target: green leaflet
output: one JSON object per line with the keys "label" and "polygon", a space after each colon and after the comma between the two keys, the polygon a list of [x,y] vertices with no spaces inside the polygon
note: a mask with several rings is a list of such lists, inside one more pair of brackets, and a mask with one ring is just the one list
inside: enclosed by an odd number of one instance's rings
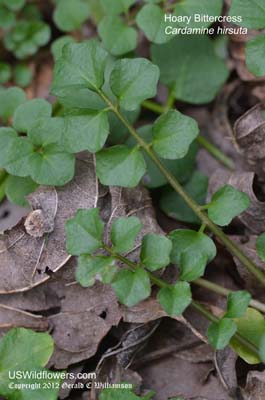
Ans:
{"label": "green leaflet", "polygon": [[229,343],[231,339],[236,332],[237,331],[237,327],[234,321],[230,319],[224,318],[217,322],[212,322],[209,327],[207,332],[207,336],[210,343],[215,349],[220,350],[227,346]]}
{"label": "green leaflet", "polygon": [[171,159],[176,159],[183,158],[188,152],[190,146],[197,136],[199,132],[199,130],[197,122],[191,118],[182,114],[175,110],[170,110],[159,117],[155,122],[153,126],[153,145],[154,149],[162,158]]}
{"label": "green leaflet", "polygon": [[138,26],[144,33],[147,38],[152,42],[157,44],[161,44],[166,42],[173,38],[169,35],[165,35],[165,29],[168,24],[165,20],[165,14],[159,6],[152,4],[147,4],[141,9],[137,15],[136,20]]}
{"label": "green leaflet", "polygon": [[232,0],[230,11],[230,15],[233,16],[238,17],[238,16],[242,17],[242,22],[238,22],[237,24],[250,29],[260,29],[265,27],[265,5],[263,0]]}
{"label": "green leaflet", "polygon": [[29,160],[29,166],[30,174],[33,180],[39,184],[48,185],[60,186],[64,185],[71,180],[74,176],[75,159],[73,155],[62,150],[58,145],[54,144],[50,144],[45,146],[41,152],[36,152],[32,154]]}
{"label": "green leaflet", "polygon": [[190,286],[187,282],[177,282],[174,286],[170,286],[162,288],[158,293],[158,299],[160,303],[169,316],[174,317],[181,315],[189,305],[191,303],[192,299],[191,291]]}
{"label": "green leaflet", "polygon": [[112,14],[110,15],[115,15],[123,13],[126,13],[131,6],[137,1],[135,0],[100,0],[100,4],[101,4],[103,9],[106,13],[107,15]]}
{"label": "green leaflet", "polygon": [[234,218],[240,214],[248,208],[250,204],[250,200],[248,196],[244,193],[236,189],[230,185],[225,185],[216,192],[212,197],[211,201],[208,206],[208,215],[211,220],[218,225],[223,226],[229,225],[233,218]]}
{"label": "green leaflet", "polygon": [[74,43],[75,41],[73,37],[72,36],[64,35],[66,36],[62,36],[55,40],[52,44],[51,49],[54,60],[56,61],[62,56],[62,52],[63,48],[66,44]]}
{"label": "green leaflet", "polygon": [[140,231],[142,227],[140,220],[136,217],[122,217],[118,218],[112,223],[111,232],[111,238],[113,249],[116,253],[125,253],[133,249],[136,238]]}
{"label": "green leaflet", "polygon": [[79,28],[85,21],[89,15],[89,7],[87,2],[82,0],[60,0],[55,10],[53,17],[54,21],[58,28],[64,31],[69,32]]}
{"label": "green leaflet", "polygon": [[94,153],[102,149],[105,143],[109,133],[109,124],[107,114],[105,111],[91,114],[69,115],[64,117],[63,120],[62,144],[66,151],[76,153],[85,150]]}
{"label": "green leaflet", "polygon": [[194,280],[203,275],[206,266],[216,255],[216,248],[213,241],[206,235],[202,233],[190,230],[184,230],[180,229],[174,231],[169,234],[169,238],[172,240],[173,246],[171,257],[171,262],[179,265],[180,271],[180,279],[190,281]]}
{"label": "green leaflet", "polygon": [[56,62],[54,72],[54,77],[52,85],[52,93],[56,95],[58,91],[60,97],[60,90],[70,88],[74,91],[74,90],[83,88],[90,89],[95,91],[101,88],[104,82],[104,75],[108,54],[99,44],[96,40],[90,40],[80,43],[71,43],[64,46],[62,52],[62,57]]}
{"label": "green leaflet", "polygon": [[142,153],[137,148],[131,149],[123,145],[118,145],[110,148],[104,149],[96,154],[96,172],[102,184],[105,185],[127,187],[135,187],[139,182],[145,173],[146,167]]}
{"label": "green leaflet", "polygon": [[68,253],[73,255],[90,254],[102,246],[102,238],[104,229],[104,225],[99,216],[99,209],[95,208],[96,209],[84,210],[78,210],[74,217],[66,222],[66,245]]}
{"label": "green leaflet", "polygon": [[120,302],[126,306],[131,307],[135,305],[141,301],[149,297],[151,293],[151,285],[148,273],[143,269],[139,268],[134,271],[123,269],[118,272],[112,282],[111,285],[115,292]]}
{"label": "green leaflet", "polygon": [[[264,316],[258,311],[249,307],[246,312],[242,317],[235,319],[238,331],[243,337],[253,344],[258,348],[262,345],[265,335],[265,323]],[[249,364],[256,364],[260,363],[260,358],[239,342],[235,338],[230,342],[231,346],[237,353],[242,358]]]}
{"label": "green leaflet", "polygon": [[[249,71],[253,73],[256,77],[261,77],[265,76],[265,68],[264,64],[265,50],[265,35],[264,35],[259,34],[261,35],[259,35],[253,39],[248,41],[246,45],[246,64]],[[265,20],[264,22],[264,27],[265,25]]]}
{"label": "green leaflet", "polygon": [[23,88],[29,86],[30,82],[31,83],[33,75],[31,69],[25,64],[20,63],[22,64],[17,64],[14,69],[14,80],[16,84],[17,85],[23,87]]}
{"label": "green leaflet", "polygon": [[251,299],[251,294],[246,291],[242,290],[240,291],[230,292],[227,299],[227,312],[225,313],[225,317],[228,318],[237,318],[242,317],[245,313]]}
{"label": "green leaflet", "polygon": [[81,255],[78,259],[78,265],[75,276],[77,281],[84,287],[89,287],[93,286],[96,280],[100,280],[106,284],[111,282],[115,275],[117,271],[117,267],[115,265],[115,259],[112,257],[99,256]]}
{"label": "green leaflet", "polygon": [[167,266],[170,262],[170,255],[172,248],[172,244],[170,240],[163,235],[153,234],[148,234],[143,237],[140,256],[141,262],[148,270],[153,271]]}
{"label": "green leaflet", "polygon": [[134,59],[123,59],[116,62],[112,71],[110,78],[110,85],[113,92],[118,98],[121,106],[126,110],[131,111],[137,108],[140,103],[147,99],[155,96],[157,89],[157,85],[159,77],[159,68],[146,59],[140,58],[136,58]]}
{"label": "green leaflet", "polygon": [[1,105],[0,110],[0,118],[8,119],[9,118],[13,115],[18,106],[26,102],[26,96],[23,90],[19,88],[15,87],[13,87],[6,89],[0,88],[0,101]]}
{"label": "green leaflet", "polygon": [[[49,390],[45,389],[43,383],[48,380],[29,378],[25,377],[21,379],[16,378],[14,379],[9,378],[9,374],[13,375],[15,371],[21,371],[26,373],[30,373],[35,371],[41,373],[45,371],[43,367],[47,364],[54,350],[54,343],[52,337],[46,333],[37,333],[31,330],[22,328],[13,328],[0,340],[0,356],[1,360],[0,371],[0,394],[4,397],[12,400],[23,399],[33,400],[37,398],[43,400],[56,400],[58,395],[60,379],[54,375],[51,371],[48,371],[51,377],[49,380],[53,385]],[[41,388],[34,390],[25,388],[19,389],[15,389],[10,386],[11,383],[18,384],[18,383],[27,385],[36,383],[40,383]]]}
{"label": "green leaflet", "polygon": [[[182,0],[181,2],[177,2],[176,6],[175,6],[173,14],[178,15],[191,17],[191,21],[188,25],[188,27],[193,28],[201,28],[210,26],[213,23],[209,22],[195,22],[194,14],[213,16],[217,16],[221,15],[222,8],[223,4],[222,0],[214,0],[216,1],[208,0],[202,0],[198,1],[190,0]],[[179,26],[186,26],[186,23],[178,23]]]}
{"label": "green leaflet", "polygon": [[219,58],[215,53],[213,41],[205,35],[179,35],[173,39],[168,43],[159,46],[154,44],[151,50],[153,62],[159,66],[161,73],[161,82],[172,89],[176,99],[195,104],[202,104],[207,103],[213,100],[219,90],[227,79],[229,73],[224,61]]}
{"label": "green leaflet", "polygon": [[14,119],[13,126],[18,132],[22,132],[26,133],[31,129],[34,124],[36,120],[46,117],[50,117],[52,113],[52,108],[50,103],[43,99],[34,99],[26,102],[20,105],[16,110],[14,114]]}
{"label": "green leaflet", "polygon": [[8,63],[0,62],[0,84],[3,84],[9,81],[11,77],[11,68],[9,64]]}
{"label": "green leaflet", "polygon": [[28,207],[29,205],[26,199],[26,196],[36,190],[38,186],[30,177],[20,177],[9,175],[6,180],[5,185],[5,191],[8,198],[12,203],[19,205],[22,207]]}
{"label": "green leaflet", "polygon": [[102,40],[104,46],[112,55],[119,56],[128,53],[136,48],[137,44],[137,33],[135,29],[126,25],[118,16],[105,16],[101,21],[98,26],[98,31],[99,35]]}

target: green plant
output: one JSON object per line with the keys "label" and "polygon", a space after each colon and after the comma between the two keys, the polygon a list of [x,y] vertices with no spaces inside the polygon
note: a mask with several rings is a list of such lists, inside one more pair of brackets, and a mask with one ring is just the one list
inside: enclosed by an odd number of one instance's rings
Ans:
{"label": "green plant", "polygon": [[[78,266],[76,272],[76,279],[83,287],[91,287],[97,279],[106,284],[111,284],[120,302],[130,307],[151,296],[151,285],[153,284],[159,287],[157,298],[162,307],[169,316],[174,317],[182,314],[189,305],[201,310],[202,306],[193,300],[189,281],[194,281],[204,274],[205,266],[216,256],[216,249],[212,240],[205,233],[188,230],[177,230],[170,233],[167,237],[155,234],[146,234],[141,241],[140,255],[138,263],[133,262],[125,255],[134,248],[135,242],[141,228],[141,221],[135,217],[120,217],[113,221],[110,232],[111,244],[103,242],[104,232],[104,224],[99,215],[99,209],[91,209],[89,210],[79,210],[76,215],[66,223],[67,249],[70,254],[78,256]],[[208,340],[217,349],[222,349],[229,343],[232,337],[244,347],[253,352],[253,348],[257,347],[254,353],[256,358],[260,343],[253,343],[250,336],[246,339],[237,333],[237,320],[244,316],[251,299],[250,295],[247,291],[228,292],[227,303],[227,310],[221,319],[210,316],[208,312],[204,310],[205,315],[212,321],[208,330]],[[180,272],[178,281],[171,284],[161,279],[153,273],[167,266],[171,262],[179,266]],[[240,206],[234,211],[236,216],[240,211]],[[234,188],[234,195],[241,195]],[[211,207],[219,207],[213,202]],[[234,204],[238,203],[235,196]]]}
{"label": "green plant", "polygon": [[[44,368],[48,362],[54,350],[54,343],[52,337],[46,333],[37,333],[31,330],[22,328],[15,328],[10,330],[0,341],[0,356],[1,360],[0,371],[0,394],[7,399],[35,399],[37,397],[44,400],[57,400],[60,386],[60,373],[54,373]],[[36,384],[40,385],[34,389],[30,386]],[[49,375],[49,380],[46,376],[47,372]],[[39,374],[37,379],[35,374]]]}
{"label": "green plant", "polygon": [[32,5],[26,5],[26,0],[18,0],[8,1],[2,0],[0,4],[0,27],[4,30],[3,43],[6,49],[10,51],[19,59],[24,59],[36,53],[38,49],[48,43],[51,33],[50,26],[43,22],[36,6]]}

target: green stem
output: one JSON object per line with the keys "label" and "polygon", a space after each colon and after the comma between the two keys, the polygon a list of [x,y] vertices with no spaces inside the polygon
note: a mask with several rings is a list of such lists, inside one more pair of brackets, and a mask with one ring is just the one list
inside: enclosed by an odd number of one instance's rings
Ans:
{"label": "green stem", "polygon": [[[193,308],[202,315],[210,321],[213,322],[218,323],[219,319],[211,313],[204,307],[199,303],[195,301],[192,301],[191,306]],[[255,345],[254,345],[246,339],[240,334],[239,333],[235,333],[232,339],[236,339],[240,344],[252,351],[259,359],[259,354],[258,350]]]}
{"label": "green stem", "polygon": [[[232,159],[227,156],[214,145],[207,140],[204,136],[200,135],[198,135],[196,139],[199,144],[203,147],[216,159],[226,167],[231,170],[235,170],[235,165]],[[162,114],[169,109],[172,104],[173,106],[171,94],[168,99],[168,102],[165,107],[159,105],[152,101],[143,101],[142,106],[151,111],[158,114]]]}
{"label": "green stem", "polygon": [[159,114],[163,114],[165,112],[165,108],[162,106],[152,101],[147,100],[142,103],[142,105],[143,107],[155,113]]}
{"label": "green stem", "polygon": [[229,169],[233,170],[235,169],[235,165],[232,159],[228,157],[216,147],[211,143],[203,136],[202,135],[198,135],[197,140],[199,144],[203,147],[212,155],[225,166]]}
{"label": "green stem", "polygon": [[[192,300],[191,305],[192,309],[193,308],[211,322],[219,323],[219,318],[214,315],[203,306],[196,301]],[[133,270],[137,270],[140,266],[127,258],[119,254],[114,252],[111,248],[103,244],[103,248],[112,256],[123,263],[128,266]],[[238,333],[235,333],[233,337],[255,354],[258,356],[258,349],[251,343]],[[173,286],[169,284],[149,271],[145,271],[147,272],[152,283],[153,283],[160,288],[170,287]]]}
{"label": "green stem", "polygon": [[[207,289],[213,292],[222,296],[226,297],[231,293],[235,291],[231,290],[230,290],[219,285],[215,283],[209,281],[202,278],[199,278],[192,282],[193,283],[199,286]],[[262,312],[263,313],[265,313],[265,304],[262,303],[256,300],[252,299],[250,302],[250,306]]]}
{"label": "green stem", "polygon": [[165,111],[171,110],[169,109],[173,108],[173,106],[175,102],[175,98],[174,91],[172,90],[170,90],[168,98],[164,108],[164,112]]}
{"label": "green stem", "polygon": [[205,212],[201,210],[200,206],[190,197],[176,179],[167,169],[160,160],[149,144],[145,142],[135,129],[123,115],[116,106],[112,104],[111,100],[100,90],[97,91],[102,98],[128,130],[133,137],[151,159],[165,177],[174,190],[180,195],[185,202],[198,217],[201,221],[204,224],[213,232],[225,246],[248,270],[251,273],[258,279],[263,286],[265,286],[265,275],[248,256],[246,256],[236,244],[236,243],[229,239],[221,229],[211,221]]}

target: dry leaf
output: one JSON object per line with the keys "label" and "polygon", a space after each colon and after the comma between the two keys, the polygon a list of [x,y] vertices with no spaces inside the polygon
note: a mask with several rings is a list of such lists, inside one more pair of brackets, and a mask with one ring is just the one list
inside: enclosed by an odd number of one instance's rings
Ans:
{"label": "dry leaf", "polygon": [[232,397],[236,396],[238,384],[237,386],[236,363],[238,357],[236,353],[229,347],[225,347],[223,350],[217,351],[215,353],[214,361],[217,372],[220,380],[224,387]]}
{"label": "dry leaf", "polygon": [[[47,280],[51,272],[54,272],[61,268],[67,261],[70,258],[65,249],[65,222],[74,215],[77,209],[93,207],[97,199],[96,181],[93,162],[90,157],[89,159],[77,161],[76,175],[73,181],[62,188],[44,187],[39,187],[37,191],[28,197],[34,211],[35,210],[41,210],[42,221],[46,222],[39,226],[40,219],[34,219],[35,214],[31,212],[26,221],[26,230],[23,221],[0,237],[0,273],[2,277],[0,285],[0,293],[11,293],[28,290],[33,287]],[[50,233],[44,234],[40,237],[34,237],[38,234],[45,233],[45,231]]]}
{"label": "dry leaf", "polygon": [[247,381],[245,389],[243,393],[243,396],[244,400],[264,400],[265,386],[265,374],[263,370],[263,372],[255,371],[250,371],[247,376]]}
{"label": "dry leaf", "polygon": [[263,104],[257,104],[249,110],[237,120],[234,126],[234,133],[237,144],[240,151],[248,165],[251,170],[257,173],[260,178],[265,178],[265,112]]}

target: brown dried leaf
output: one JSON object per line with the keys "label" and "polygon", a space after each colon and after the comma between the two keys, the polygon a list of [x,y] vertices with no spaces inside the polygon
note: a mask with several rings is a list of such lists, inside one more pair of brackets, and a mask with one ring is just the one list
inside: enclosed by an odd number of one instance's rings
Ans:
{"label": "brown dried leaf", "polygon": [[[0,325],[2,321],[13,326],[25,326],[37,330],[46,330],[51,332],[55,342],[55,350],[49,364],[59,369],[67,368],[70,365],[81,361],[91,357],[96,353],[98,346],[101,341],[109,331],[113,325],[117,325],[120,321],[121,315],[116,297],[111,288],[98,283],[90,288],[83,288],[74,281],[74,274],[76,266],[76,259],[72,258],[61,270],[52,275],[50,280],[39,286],[34,288],[27,292],[0,296]],[[45,310],[48,315],[46,318],[30,314],[28,310],[40,313]],[[1,334],[7,330],[1,329]],[[33,303],[37,299],[37,304]],[[15,310],[19,308],[19,312]],[[11,310],[11,303],[13,310]]]}
{"label": "brown dried leaf", "polygon": [[257,104],[240,117],[236,122],[234,126],[234,133],[237,144],[240,151],[248,165],[251,170],[256,172],[260,178],[265,178],[265,110],[263,104]]}
{"label": "brown dried leaf", "polygon": [[[74,215],[77,209],[93,207],[97,199],[97,186],[94,169],[94,164],[91,158],[77,161],[76,175],[73,181],[62,188],[41,187],[33,194],[28,197],[33,209],[41,210],[41,215],[42,219],[36,218],[36,214],[31,212],[26,220],[26,230],[22,221],[15,227],[0,237],[0,273],[2,277],[0,285],[0,293],[11,293],[28,290],[33,287],[47,280],[51,272],[54,272],[61,268],[67,261],[70,258],[65,249],[65,222]],[[51,233],[44,234],[46,231]]]}
{"label": "brown dried leaf", "polygon": [[[257,265],[259,269],[265,271],[265,263],[261,261],[257,254],[256,249],[256,244],[257,236],[253,235],[249,236],[231,236],[230,238],[235,241],[244,253]],[[236,257],[233,258],[237,268],[239,274],[244,281],[246,289],[251,289],[256,291],[257,293],[258,289],[262,292],[257,294],[261,294],[265,291],[260,288],[262,287],[258,282],[256,278],[246,269]]]}
{"label": "brown dried leaf", "polygon": [[102,339],[108,332],[113,325],[117,325],[120,321],[121,315],[116,297],[114,293],[110,287],[97,283],[92,288],[83,288],[73,282],[74,281],[75,259],[72,259],[59,273],[56,278],[56,281],[47,283],[51,292],[56,292],[60,298],[60,312],[50,316],[49,320],[53,328],[52,333],[56,347],[50,363],[59,369],[65,368],[69,365],[91,357],[96,353],[99,344]]}
{"label": "brown dried leaf", "polygon": [[254,177],[254,173],[250,172],[240,172],[230,173],[222,169],[218,169],[211,177],[209,183],[209,191],[208,200],[210,200],[212,194],[225,184],[229,184],[245,193],[249,196],[250,200],[250,205],[247,210],[240,214],[237,218],[248,229],[257,234],[261,233],[265,231],[265,203],[258,200],[254,192],[253,187]]}
{"label": "brown dried leaf", "polygon": [[254,371],[250,371],[247,376],[247,381],[245,389],[243,393],[243,396],[244,400],[264,400],[265,388],[265,372]]}
{"label": "brown dried leaf", "polygon": [[236,397],[237,387],[237,378],[235,364],[236,366],[236,361],[238,357],[234,351],[229,347],[227,347],[222,350],[215,352],[214,363],[220,380],[224,387],[232,397]]}

